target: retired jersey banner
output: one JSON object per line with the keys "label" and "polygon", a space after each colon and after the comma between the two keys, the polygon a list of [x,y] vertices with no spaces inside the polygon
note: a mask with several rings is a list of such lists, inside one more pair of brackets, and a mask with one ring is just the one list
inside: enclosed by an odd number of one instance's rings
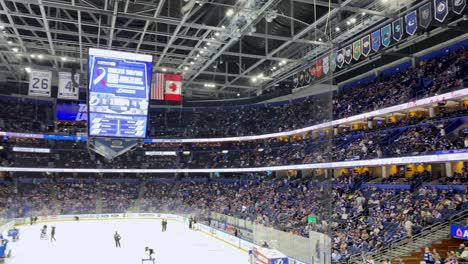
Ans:
{"label": "retired jersey banner", "polygon": [[79,74],[74,74],[74,80],[72,80],[72,74],[68,72],[59,72],[59,76],[58,91],[57,97],[61,99],[67,99],[78,100],[79,94]]}
{"label": "retired jersey banner", "polygon": [[403,33],[403,18],[400,18],[392,22],[393,34],[393,39],[397,41],[399,41],[402,39]]}
{"label": "retired jersey banner", "polygon": [[460,15],[464,10],[466,6],[466,0],[452,0],[452,9],[455,14]]}
{"label": "retired jersey banner", "polygon": [[370,39],[370,35],[366,35],[361,39],[362,47],[362,54],[367,57],[370,53],[371,48]]}
{"label": "retired jersey banner", "polygon": [[170,101],[182,101],[182,75],[174,74],[166,74],[165,77],[165,97],[164,95],[165,100]]}
{"label": "retired jersey banner", "polygon": [[316,62],[316,74],[317,78],[320,78],[322,75],[322,69],[323,71],[322,65],[322,61],[321,59],[317,61]]}
{"label": "retired jersey banner", "polygon": [[322,60],[323,61],[322,68],[323,66],[323,71],[324,75],[327,75],[330,70],[330,65],[329,60],[330,62],[329,58],[330,60],[329,56],[325,56]]}
{"label": "retired jersey banner", "polygon": [[343,49],[345,48],[341,49],[337,51],[336,62],[338,67],[341,68],[344,64],[344,59],[345,61],[344,57],[345,49]]}
{"label": "retired jersey banner", "polygon": [[330,69],[333,73],[336,69],[337,65],[336,57],[337,59],[337,51],[335,50],[334,49],[331,53],[330,58]]}
{"label": "retired jersey banner", "polygon": [[360,39],[354,42],[353,43],[353,56],[354,60],[359,60],[359,59],[361,56],[361,41]]}
{"label": "retired jersey banner", "polygon": [[380,48],[381,44],[381,39],[380,30],[376,30],[378,31],[374,31],[371,35],[371,43],[372,51],[373,49],[376,53]]}
{"label": "retired jersey banner", "polygon": [[448,14],[448,0],[434,0],[434,17],[437,21],[442,22],[444,21]]}
{"label": "retired jersey banner", "polygon": [[391,25],[389,24],[381,28],[381,32],[382,44],[384,47],[388,47],[390,45],[391,41]]}
{"label": "retired jersey banner", "polygon": [[344,59],[347,64],[350,64],[352,60],[352,44],[348,45],[350,46],[345,47],[344,55]]}
{"label": "retired jersey banner", "polygon": [[418,13],[419,11],[419,22],[421,27],[425,29],[427,29],[429,26],[432,20],[432,14],[431,7],[431,3],[429,2],[420,7],[419,8]]}
{"label": "retired jersey banner", "polygon": [[406,26],[405,26],[407,34],[412,35],[414,35],[418,27],[417,20],[417,11],[415,10],[405,15],[405,22]]}
{"label": "retired jersey banner", "polygon": [[50,71],[34,70],[34,69],[28,74],[30,75],[29,84],[29,90],[28,94],[31,96],[39,96],[50,97],[51,95],[52,72]]}
{"label": "retired jersey banner", "polygon": [[315,79],[316,77],[316,66],[315,64],[309,68],[309,74],[310,74],[312,79]]}

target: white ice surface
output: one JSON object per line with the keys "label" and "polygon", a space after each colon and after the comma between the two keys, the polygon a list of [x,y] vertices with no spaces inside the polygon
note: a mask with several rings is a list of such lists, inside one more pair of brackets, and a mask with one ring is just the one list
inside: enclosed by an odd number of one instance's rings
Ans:
{"label": "white ice surface", "polygon": [[[247,264],[248,254],[243,251],[198,231],[189,230],[187,225],[174,221],[169,221],[167,232],[161,233],[161,220],[111,220],[107,221],[85,221],[46,223],[50,236],[50,226],[56,226],[56,243],[48,240],[40,240],[40,231],[42,224],[20,226],[20,241],[9,243],[8,248],[12,250],[12,257],[7,260],[6,264],[119,264],[139,264],[145,255],[144,248],[148,246],[155,249],[156,264]],[[121,243],[122,248],[115,248],[113,236],[115,231],[118,231],[122,238]]]}

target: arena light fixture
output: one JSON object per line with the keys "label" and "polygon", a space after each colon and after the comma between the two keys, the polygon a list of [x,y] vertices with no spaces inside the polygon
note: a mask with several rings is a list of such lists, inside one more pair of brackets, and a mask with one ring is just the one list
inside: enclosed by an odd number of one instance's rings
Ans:
{"label": "arena light fixture", "polygon": [[224,154],[226,154],[230,151],[226,150],[222,150],[223,155]]}
{"label": "arena light fixture", "polygon": [[67,58],[65,57],[61,57],[62,62],[63,61],[67,61]]}
{"label": "arena light fixture", "polygon": [[38,60],[39,59],[43,59],[43,55],[42,54],[38,54],[40,55],[37,55]]}
{"label": "arena light fixture", "polygon": [[7,44],[12,45],[14,43],[12,41],[8,41]]}
{"label": "arena light fixture", "polygon": [[36,55],[34,54],[30,54],[30,57],[34,59],[35,57],[36,59]]}
{"label": "arena light fixture", "polygon": [[253,82],[257,82],[257,77],[252,77],[251,80]]}
{"label": "arena light fixture", "polygon": [[339,32],[340,30],[339,26],[338,28],[337,26],[335,29],[336,32]]}
{"label": "arena light fixture", "polygon": [[31,71],[31,68],[29,67],[25,67],[25,71],[28,73],[32,72]]}
{"label": "arena light fixture", "polygon": [[160,69],[163,71],[161,72],[166,72],[168,70],[165,68]]}
{"label": "arena light fixture", "polygon": [[226,11],[226,16],[231,17],[234,13],[234,9],[230,8]]}
{"label": "arena light fixture", "polygon": [[12,51],[15,53],[19,52],[19,49],[17,47],[13,47],[15,48],[12,48]]}
{"label": "arena light fixture", "polygon": [[0,30],[6,29],[5,28],[5,26],[4,25],[0,25]]}

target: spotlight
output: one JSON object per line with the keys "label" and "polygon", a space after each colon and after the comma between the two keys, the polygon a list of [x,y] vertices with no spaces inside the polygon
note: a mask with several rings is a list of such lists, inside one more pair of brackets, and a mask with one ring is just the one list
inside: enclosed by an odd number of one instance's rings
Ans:
{"label": "spotlight", "polygon": [[12,51],[16,53],[20,50],[16,47],[15,47],[11,49],[13,50]]}
{"label": "spotlight", "polygon": [[42,54],[38,54],[40,55],[37,55],[38,60],[39,59],[43,59],[43,55]]}
{"label": "spotlight", "polygon": [[67,58],[65,57],[61,57],[62,62],[63,61],[67,61]]}
{"label": "spotlight", "polygon": [[234,9],[231,8],[226,11],[226,16],[230,17],[231,16],[234,14]]}
{"label": "spotlight", "polygon": [[166,72],[168,70],[165,68],[160,69],[164,72]]}
{"label": "spotlight", "polygon": [[336,32],[339,32],[340,30],[339,26],[338,28],[337,26],[335,29]]}
{"label": "spotlight", "polygon": [[31,68],[29,67],[25,67],[25,71],[28,73],[32,72],[31,71]]}

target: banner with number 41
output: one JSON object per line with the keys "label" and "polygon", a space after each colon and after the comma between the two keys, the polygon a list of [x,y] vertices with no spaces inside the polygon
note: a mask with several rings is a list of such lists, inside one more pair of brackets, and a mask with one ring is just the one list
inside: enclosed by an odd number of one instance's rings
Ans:
{"label": "banner with number 41", "polygon": [[29,89],[29,93],[27,93],[31,96],[40,96],[51,97],[52,73],[51,71],[34,70],[34,69],[30,71]]}
{"label": "banner with number 41", "polygon": [[[79,75],[77,72],[72,78],[72,74],[68,72],[59,72],[58,94],[58,98],[63,99],[67,99],[78,100],[79,94]],[[73,77],[74,81],[72,79]]]}

